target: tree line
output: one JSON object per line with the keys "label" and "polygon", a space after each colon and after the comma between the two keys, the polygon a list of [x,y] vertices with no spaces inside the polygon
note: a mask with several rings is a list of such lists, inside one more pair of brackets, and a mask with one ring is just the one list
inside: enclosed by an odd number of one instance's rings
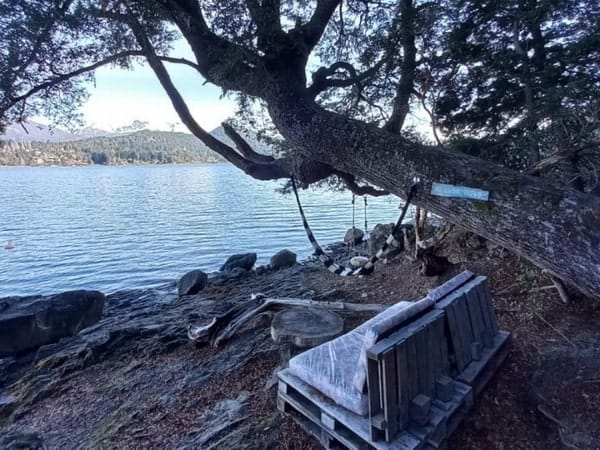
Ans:
{"label": "tree line", "polygon": [[18,165],[33,166],[64,165],[87,165],[91,164],[108,165],[137,164],[205,163],[223,162],[225,160],[212,151],[192,136],[184,133],[165,132],[144,130],[134,133],[122,135],[97,137],[67,142],[21,142],[5,141],[0,146],[0,165],[11,166]]}

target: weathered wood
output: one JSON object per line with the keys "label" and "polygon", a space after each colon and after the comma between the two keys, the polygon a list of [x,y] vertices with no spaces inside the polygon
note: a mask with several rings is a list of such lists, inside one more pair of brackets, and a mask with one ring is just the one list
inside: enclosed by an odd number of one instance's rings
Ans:
{"label": "weathered wood", "polygon": [[459,329],[464,347],[464,351],[467,356],[467,364],[471,359],[471,345],[474,340],[473,333],[470,322],[468,310],[466,304],[466,295],[463,293],[453,305],[457,315],[457,319],[459,323]]}
{"label": "weathered wood", "polygon": [[484,343],[484,329],[483,314],[481,308],[480,301],[476,289],[471,289],[466,292],[466,304],[470,320],[470,322],[473,332],[473,340],[483,345]]}
{"label": "weathered wood", "polygon": [[465,370],[458,375],[457,380],[469,385],[474,389],[475,394],[479,394],[491,378],[508,354],[508,347],[509,333],[504,331],[499,331],[494,340],[494,346],[490,349],[486,348],[483,353],[480,361],[474,361],[469,364]]}
{"label": "weathered wood", "polygon": [[456,317],[456,312],[453,303],[449,303],[444,309],[446,315],[451,344],[456,366],[459,371],[463,371],[467,364],[460,332],[459,329],[459,324]]}
{"label": "weathered wood", "polygon": [[380,360],[384,352],[396,346],[397,342],[412,336],[420,329],[433,323],[435,320],[444,315],[443,311],[436,309],[432,309],[420,317],[408,323],[404,323],[400,328],[396,328],[393,332],[386,337],[380,340],[369,349],[367,351],[368,358],[378,359]]}
{"label": "weathered wood", "polygon": [[418,388],[420,393],[430,396],[428,382],[428,374],[429,370],[428,363],[428,349],[426,337],[427,333],[427,327],[421,327],[416,333],[417,358],[418,376]]}
{"label": "weathered wood", "polygon": [[491,294],[487,277],[481,276],[475,280],[480,281],[480,285],[479,292],[485,300],[482,304],[482,307],[484,304],[487,308],[488,314],[490,318],[490,322],[494,335],[499,331],[498,324],[491,297]]}
{"label": "weathered wood", "polygon": [[256,316],[267,311],[277,311],[284,308],[296,307],[323,308],[336,311],[359,312],[380,312],[386,309],[389,305],[371,304],[359,304],[340,302],[331,302],[292,298],[269,298],[259,294],[253,294],[250,301],[231,309],[221,316],[214,317],[208,325],[202,326],[188,326],[188,338],[194,341],[202,339],[208,341],[212,345],[217,346],[231,338],[238,330]]}
{"label": "weathered wood", "polygon": [[399,399],[399,417],[400,429],[402,429],[408,424],[409,418],[409,403],[410,399],[409,394],[409,386],[410,382],[409,377],[407,347],[407,343],[405,339],[397,344],[396,349],[396,363],[398,382],[399,387],[398,391]]}
{"label": "weathered wood", "polygon": [[[321,395],[318,391],[298,378],[292,375],[286,370],[279,373],[280,380],[288,385],[287,394],[279,394],[278,408],[289,414],[293,414],[296,421],[299,413],[312,423],[317,425],[330,436],[349,449],[369,449],[373,448],[379,450],[421,450],[424,444],[418,439],[405,431],[398,433],[390,443],[384,440],[372,441],[370,437],[370,421],[365,417],[359,416],[337,405]],[[324,430],[322,421],[323,413],[327,415],[326,421],[334,420],[333,429],[329,428]],[[323,444],[322,435],[314,434]]]}
{"label": "weathered wood", "polygon": [[381,374],[383,389],[382,388],[383,400],[383,407],[385,418],[387,425],[385,428],[385,438],[387,442],[391,441],[398,431],[399,427],[398,383],[396,363],[396,358],[395,347],[384,353],[381,363]]}
{"label": "weathered wood", "polygon": [[475,274],[470,271],[466,270],[447,281],[445,283],[429,292],[426,296],[437,302],[438,302],[446,296],[459,288],[475,277]]}
{"label": "weathered wood", "polygon": [[474,290],[474,292],[477,296],[479,306],[483,323],[483,335],[482,335],[484,346],[488,348],[492,347],[494,343],[494,337],[496,333],[493,328],[492,319],[490,315],[490,309],[487,304],[488,301],[483,289],[485,288],[481,284],[480,280],[479,283]]}
{"label": "weathered wood", "polygon": [[275,313],[271,325],[271,335],[273,340],[278,343],[291,343],[299,347],[314,346],[335,338],[343,332],[343,319],[337,314],[331,311],[318,308],[309,309],[296,307]]}
{"label": "weathered wood", "polygon": [[379,361],[368,358],[367,363],[367,375],[369,406],[370,438],[374,441],[382,439],[382,428],[376,424],[377,419],[376,418],[378,415],[382,415],[382,408],[380,378]]}
{"label": "weathered wood", "polygon": [[409,402],[419,394],[419,372],[417,360],[417,341],[416,336],[411,336],[407,339],[408,359],[408,398]]}

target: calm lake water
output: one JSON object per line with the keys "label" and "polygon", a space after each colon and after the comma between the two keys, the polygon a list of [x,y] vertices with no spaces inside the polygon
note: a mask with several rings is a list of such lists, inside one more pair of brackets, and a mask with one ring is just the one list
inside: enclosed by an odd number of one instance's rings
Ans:
{"label": "calm lake water", "polygon": [[[51,293],[80,288],[97,289],[107,293],[126,288],[148,287],[172,281],[192,269],[215,271],[233,253],[258,252],[258,264],[267,264],[270,256],[280,249],[289,248],[303,257],[310,255],[311,251],[292,195],[282,195],[275,191],[283,182],[260,182],[252,179],[230,165],[167,165],[163,166],[0,168],[0,244],[12,240],[16,248],[11,250],[0,249],[0,296]],[[352,223],[351,194],[312,189],[300,192],[306,213],[320,244],[341,240]],[[378,222],[394,222],[399,214],[397,197],[369,199],[368,216],[370,229]],[[357,200],[357,227],[364,222],[362,199]]]}

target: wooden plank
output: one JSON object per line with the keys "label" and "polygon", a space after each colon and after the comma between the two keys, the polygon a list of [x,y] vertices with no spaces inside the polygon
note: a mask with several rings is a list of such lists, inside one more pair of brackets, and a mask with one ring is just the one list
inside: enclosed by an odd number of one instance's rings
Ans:
{"label": "wooden plank", "polygon": [[483,313],[480,306],[480,302],[478,293],[478,289],[472,289],[466,292],[466,304],[473,334],[473,341],[481,343],[483,346],[484,342],[483,336],[484,330]]}
{"label": "wooden plank", "polygon": [[485,295],[484,290],[484,286],[481,285],[483,277],[478,277],[478,286],[474,291],[477,296],[478,303],[482,314],[483,328],[483,343],[485,347],[489,348],[493,347],[495,333],[492,318],[490,314],[490,309],[487,304],[488,301]]}
{"label": "wooden plank", "polygon": [[417,353],[416,338],[414,334],[407,339],[407,361],[408,371],[409,403],[419,392],[419,386],[418,379],[419,375],[418,370]]}
{"label": "wooden plank", "polygon": [[425,328],[425,335],[427,352],[426,356],[427,362],[426,383],[427,395],[433,398],[435,393],[435,382],[437,367],[439,363],[439,352],[440,344],[439,340],[436,340],[435,333],[436,322],[435,322]]}
{"label": "wooden plank", "polygon": [[427,331],[427,327],[423,327],[415,333],[417,358],[418,376],[418,392],[429,396],[427,383],[429,370],[428,363],[428,350],[426,337]]}
{"label": "wooden plank", "polygon": [[467,364],[467,359],[464,350],[464,346],[463,344],[455,307],[453,301],[445,307],[446,316],[447,318],[448,330],[450,337],[450,342],[452,345],[452,351],[454,355],[456,367],[459,372],[463,370]]}
{"label": "wooden plank", "polygon": [[389,442],[397,434],[399,427],[398,382],[396,364],[396,353],[394,348],[384,352],[381,367],[383,386],[383,409],[386,422],[385,433],[385,440]]}
{"label": "wooden plank", "polygon": [[494,342],[494,346],[490,349],[486,348],[483,353],[482,357],[480,361],[473,361],[463,372],[458,375],[457,380],[472,386],[476,394],[479,394],[492,377],[506,357],[508,353],[508,342],[510,334],[504,331],[499,331],[496,336]]}
{"label": "wooden plank", "polygon": [[[321,394],[315,389],[293,375],[287,369],[278,374],[281,380],[288,384],[288,394],[280,393],[278,397],[278,405],[281,399],[292,406],[296,414],[300,413],[322,428],[321,418],[323,413],[335,420],[334,430],[323,430],[345,447],[351,449],[374,448],[378,450],[421,450],[424,444],[414,436],[404,431],[400,432],[391,442],[379,441],[370,441],[369,433],[369,420],[365,417],[359,416],[335,404]],[[296,415],[291,416],[297,421]],[[285,408],[289,413],[289,407]]]}
{"label": "wooden plank", "polygon": [[367,358],[367,376],[369,405],[370,433],[370,439],[374,441],[382,439],[384,436],[381,431],[381,427],[376,426],[374,422],[376,420],[376,416],[382,413],[382,408],[380,378],[379,362],[371,358]]}
{"label": "wooden plank", "polygon": [[479,293],[483,296],[482,300],[486,300],[482,304],[483,307],[484,305],[487,309],[491,324],[494,335],[499,331],[498,323],[491,298],[491,294],[487,277],[480,276],[475,279],[480,281],[480,287]]}
{"label": "wooden plank", "polygon": [[399,387],[398,392],[399,399],[398,403],[399,407],[399,421],[400,429],[404,429],[409,420],[409,400],[410,402],[409,394],[408,361],[408,352],[406,340],[403,340],[396,344],[396,364],[398,384]]}
{"label": "wooden plank", "polygon": [[466,364],[470,363],[471,359],[471,344],[473,341],[473,335],[469,319],[468,311],[466,305],[466,297],[464,294],[453,303],[451,307],[454,308],[458,324],[461,341]]}
{"label": "wooden plank", "polygon": [[427,294],[427,297],[437,302],[452,292],[456,290],[476,276],[472,271],[465,270],[459,274],[449,280],[436,288]]}
{"label": "wooden plank", "polygon": [[432,357],[432,371],[434,380],[443,372],[445,364],[442,353],[442,347],[446,338],[444,332],[445,322],[441,316],[430,328],[429,343],[430,350]]}
{"label": "wooden plank", "polygon": [[388,350],[394,347],[399,341],[407,338],[423,327],[432,323],[445,313],[438,309],[432,309],[423,315],[423,316],[404,325],[399,329],[377,343],[367,350],[367,357],[381,360],[383,353]]}

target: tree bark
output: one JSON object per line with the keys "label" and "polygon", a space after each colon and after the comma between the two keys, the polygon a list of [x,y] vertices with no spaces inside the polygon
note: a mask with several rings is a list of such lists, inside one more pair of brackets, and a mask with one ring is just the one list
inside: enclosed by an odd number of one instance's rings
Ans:
{"label": "tree bark", "polygon": [[[575,191],[539,178],[531,177],[477,158],[436,147],[420,145],[366,123],[353,120],[323,109],[313,102],[289,91],[274,89],[267,100],[272,119],[283,136],[303,155],[352,174],[402,197],[415,178],[421,181],[414,203],[448,220],[512,250],[567,282],[576,285],[589,296],[600,298],[600,198]],[[429,195],[433,181],[474,187],[490,191],[490,202],[478,203],[463,199],[443,198]]]}

